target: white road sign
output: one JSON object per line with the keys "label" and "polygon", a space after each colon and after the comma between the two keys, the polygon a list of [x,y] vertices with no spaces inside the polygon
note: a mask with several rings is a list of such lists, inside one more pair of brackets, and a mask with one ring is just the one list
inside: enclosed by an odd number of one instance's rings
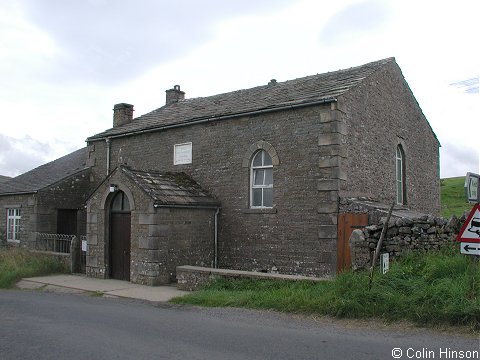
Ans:
{"label": "white road sign", "polygon": [[465,193],[467,201],[470,202],[476,203],[480,202],[479,183],[480,175],[468,172],[466,175],[465,182]]}
{"label": "white road sign", "polygon": [[480,255],[480,243],[470,243],[462,242],[460,246],[460,249],[462,254],[473,255]]}
{"label": "white road sign", "polygon": [[473,206],[471,211],[461,229],[457,236],[457,241],[462,242],[480,243],[480,203]]}

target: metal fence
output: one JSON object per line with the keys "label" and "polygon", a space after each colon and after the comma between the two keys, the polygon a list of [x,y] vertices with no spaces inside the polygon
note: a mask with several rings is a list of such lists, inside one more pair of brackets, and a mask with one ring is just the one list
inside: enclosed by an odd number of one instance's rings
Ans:
{"label": "metal fence", "polygon": [[54,252],[61,253],[70,253],[70,246],[72,241],[75,237],[75,235],[58,234],[40,233],[37,232],[36,235],[35,249],[37,250]]}

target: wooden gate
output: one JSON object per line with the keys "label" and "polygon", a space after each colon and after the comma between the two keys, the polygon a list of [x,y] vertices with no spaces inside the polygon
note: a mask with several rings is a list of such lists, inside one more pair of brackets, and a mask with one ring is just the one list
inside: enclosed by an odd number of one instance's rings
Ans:
{"label": "wooden gate", "polygon": [[362,228],[368,225],[368,214],[364,213],[340,213],[338,217],[338,228],[337,251],[337,274],[344,270],[349,270],[351,266],[351,251],[349,241],[350,236],[354,229],[358,228]]}

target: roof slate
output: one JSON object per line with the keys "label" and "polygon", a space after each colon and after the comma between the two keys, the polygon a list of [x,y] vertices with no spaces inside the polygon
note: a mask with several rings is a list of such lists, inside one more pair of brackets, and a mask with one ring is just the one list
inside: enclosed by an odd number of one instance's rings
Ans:
{"label": "roof slate", "polygon": [[122,165],[121,170],[139,186],[148,196],[154,200],[154,206],[182,206],[205,207],[217,207],[221,204],[212,197],[196,183],[196,182],[183,172],[166,172],[139,170],[135,170]]}
{"label": "roof slate", "polygon": [[7,181],[11,179],[11,177],[2,175],[0,175],[0,183],[6,182]]}
{"label": "roof slate", "polygon": [[90,137],[90,141],[112,136],[123,136],[140,131],[155,129],[176,124],[186,124],[204,119],[222,117],[262,110],[280,108],[291,105],[306,104],[323,100],[332,99],[344,93],[360,83],[366,78],[390,62],[394,62],[395,58],[388,58],[382,60],[347,69],[304,77],[283,82],[277,82],[273,85],[267,85],[206,97],[187,99],[161,107],[151,112],[134,119],[133,121],[122,126],[115,127]]}
{"label": "roof slate", "polygon": [[87,155],[87,148],[85,147],[53,161],[36,168],[0,184],[0,195],[6,195],[22,193],[33,193],[38,191],[83,170],[87,169],[86,163]]}

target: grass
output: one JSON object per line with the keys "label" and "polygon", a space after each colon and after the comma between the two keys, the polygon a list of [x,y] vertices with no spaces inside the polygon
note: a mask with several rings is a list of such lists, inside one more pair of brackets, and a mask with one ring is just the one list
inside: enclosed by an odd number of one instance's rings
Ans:
{"label": "grass", "polygon": [[25,249],[17,248],[5,248],[0,250],[0,289],[10,288],[22,278],[27,277],[40,276],[55,273],[66,273],[68,270],[65,265],[56,258],[47,254],[31,252]]}
{"label": "grass", "polygon": [[458,218],[463,214],[465,210],[471,210],[473,205],[465,201],[465,197],[464,188],[465,177],[455,177],[453,178],[447,178],[441,180],[441,193],[442,215],[443,217],[448,218],[455,214]]}
{"label": "grass", "polygon": [[459,254],[458,249],[453,247],[436,253],[410,253],[399,261],[392,264],[389,272],[385,275],[376,274],[372,288],[368,289],[368,273],[342,273],[334,281],[317,283],[311,282],[293,282],[269,280],[230,280],[218,279],[210,283],[203,289],[183,297],[173,299],[172,302],[179,304],[188,304],[213,307],[239,307],[257,309],[265,309],[293,313],[327,315],[344,318],[377,318],[389,321],[406,320],[421,325],[467,325],[476,330],[480,330],[480,267],[468,258]]}

